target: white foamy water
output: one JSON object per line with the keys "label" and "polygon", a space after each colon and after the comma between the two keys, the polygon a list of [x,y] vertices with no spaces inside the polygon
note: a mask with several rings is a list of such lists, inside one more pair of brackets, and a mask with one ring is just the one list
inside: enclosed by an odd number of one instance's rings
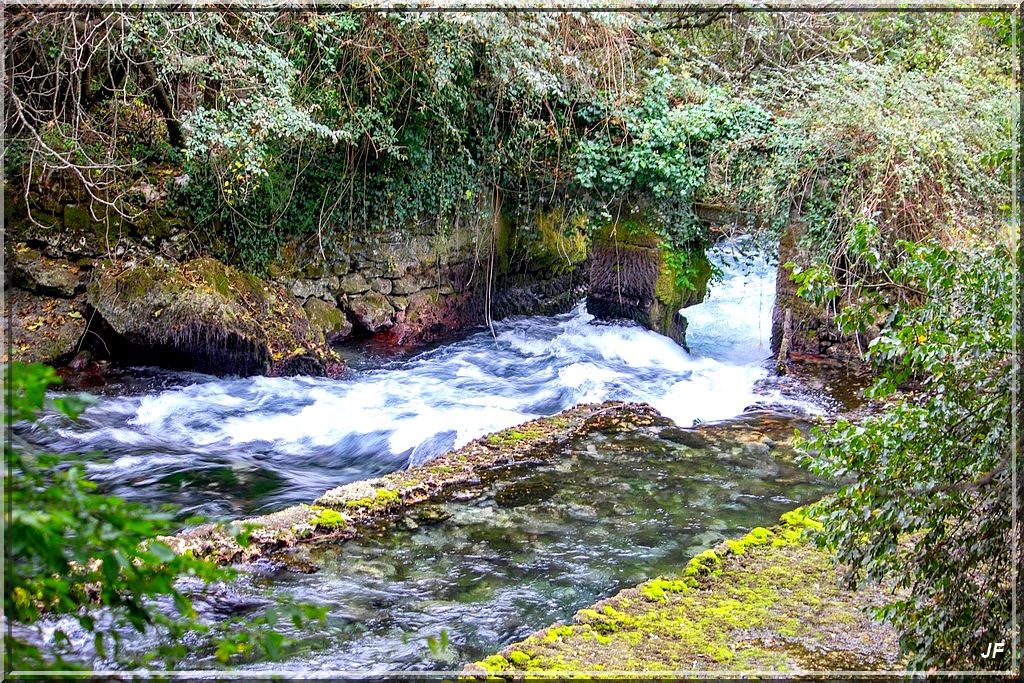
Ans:
{"label": "white foamy water", "polygon": [[63,452],[97,452],[103,456],[88,463],[91,477],[121,496],[185,505],[186,510],[215,515],[235,515],[312,499],[331,486],[417,464],[479,436],[581,403],[614,399],[647,402],[683,426],[735,416],[751,403],[784,399],[755,392],[755,383],[765,375],[775,272],[772,264],[737,265],[726,251],[713,255],[725,274],[704,303],[687,309],[689,353],[669,339],[636,326],[597,323],[582,304],[569,313],[553,317],[524,317],[495,323],[496,339],[487,331],[382,367],[351,372],[345,379],[257,377],[225,379],[188,374],[191,384],[138,395],[105,398],[74,424],[63,424],[36,435],[38,441]]}

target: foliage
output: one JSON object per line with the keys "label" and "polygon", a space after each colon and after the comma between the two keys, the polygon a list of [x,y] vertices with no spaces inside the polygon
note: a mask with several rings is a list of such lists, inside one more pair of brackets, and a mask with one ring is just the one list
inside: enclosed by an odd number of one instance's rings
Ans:
{"label": "foliage", "polygon": [[967,233],[984,234],[1001,226],[1000,205],[1009,205],[1009,187],[1002,177],[1008,168],[1005,150],[1012,137],[1015,118],[1007,50],[968,15],[838,14],[788,23],[773,16],[751,18],[752,26],[732,38],[754,53],[767,49],[771,39],[802,48],[789,55],[762,56],[753,72],[731,87],[775,113],[779,125],[769,136],[721,146],[702,194],[707,200],[736,205],[758,216],[761,224],[779,230],[796,216],[806,225],[805,244],[817,260],[828,267],[842,290],[859,277],[847,259],[848,247],[862,226],[871,225],[880,231],[879,257],[892,263],[899,257],[891,247],[899,240],[917,241],[927,236],[955,238]]}
{"label": "foliage", "polygon": [[[218,105],[188,114],[190,186],[177,194],[178,203],[193,210],[198,225],[220,256],[258,270],[264,267],[286,236],[315,239],[323,251],[346,241],[348,232],[414,234],[422,224],[446,227],[494,209],[496,193],[504,212],[530,211],[551,199],[568,164],[559,161],[574,139],[571,103],[579,99],[602,100],[609,96],[594,92],[591,49],[605,45],[610,50],[628,34],[628,24],[595,15],[386,13],[382,14],[341,14],[284,15],[276,21],[277,37],[269,44],[290,62],[275,78],[290,80],[292,100],[317,121],[318,135],[267,135],[265,120],[246,115],[227,132],[197,125],[237,116]],[[251,160],[200,154],[205,148],[246,150]],[[565,42],[573,27],[589,40],[586,51]]]}
{"label": "foliage", "polygon": [[[225,661],[233,656],[256,652],[277,657],[287,641],[272,629],[282,616],[301,624],[303,619],[320,615],[319,609],[281,603],[254,617],[211,624],[197,613],[186,582],[205,585],[230,579],[234,572],[187,554],[177,555],[156,537],[174,532],[173,512],[153,509],[96,493],[94,484],[84,478],[80,466],[57,455],[37,452],[11,429],[14,423],[35,419],[43,407],[74,417],[85,405],[75,397],[47,398],[46,389],[59,380],[51,367],[14,363],[4,368],[7,399],[5,455],[7,494],[4,615],[12,627],[5,635],[5,670],[77,669],[78,663],[65,659],[71,650],[68,618],[91,637],[98,660],[138,666],[172,666],[186,656],[196,656],[180,639],[188,632],[206,633],[212,640],[210,655]],[[119,642],[128,630],[164,633],[166,643],[136,659],[126,657]],[[28,634],[47,623],[53,628],[53,643],[42,651]]]}
{"label": "foliage", "polygon": [[731,100],[720,90],[703,88],[693,78],[675,77],[664,67],[652,72],[647,90],[635,104],[602,111],[596,108],[586,111],[588,128],[598,131],[580,141],[577,151],[576,181],[586,190],[592,190],[600,199],[600,205],[607,218],[611,218],[608,208],[624,200],[647,206],[647,211],[669,245],[703,244],[704,236],[693,209],[695,193],[705,184],[711,152],[715,146],[747,136],[762,136],[773,128],[772,116],[754,103]]}
{"label": "foliage", "polygon": [[880,335],[871,344],[867,355],[880,373],[868,397],[889,402],[884,412],[855,423],[843,419],[801,443],[811,467],[821,474],[841,478],[845,485],[813,511],[824,524],[819,539],[836,550],[838,560],[848,565],[853,578],[890,583],[897,591],[892,602],[878,612],[897,626],[912,669],[964,670],[975,666],[990,670],[1010,668],[1009,653],[1001,660],[981,659],[991,641],[1012,640],[1011,593],[1015,579],[1014,548],[1020,549],[1020,521],[1013,518],[1011,480],[1013,444],[1014,396],[1021,366],[1019,325],[1014,325],[1016,252],[1003,246],[968,245],[954,251],[933,241],[919,244],[899,242],[901,258],[896,269],[885,269],[869,255],[869,274],[886,286],[866,291],[861,300],[840,313],[839,322],[846,332],[862,329],[879,315],[886,315]]}

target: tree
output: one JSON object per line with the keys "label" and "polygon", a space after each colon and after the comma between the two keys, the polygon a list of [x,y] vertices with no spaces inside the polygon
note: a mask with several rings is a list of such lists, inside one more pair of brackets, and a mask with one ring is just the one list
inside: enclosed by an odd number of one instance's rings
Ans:
{"label": "tree", "polygon": [[[59,381],[52,367],[14,363],[4,368],[7,409],[5,416],[6,540],[4,613],[8,622],[30,627],[45,617],[71,616],[92,637],[97,656],[124,666],[171,666],[187,654],[180,638],[189,631],[211,634],[219,660],[253,651],[276,657],[287,642],[270,628],[284,615],[296,620],[322,615],[317,608],[280,603],[242,623],[234,620],[213,627],[198,616],[182,580],[188,577],[205,585],[231,579],[233,571],[189,555],[177,555],[156,537],[174,532],[176,526],[171,509],[155,510],[95,492],[95,485],[83,477],[82,468],[64,456],[37,452],[10,427],[17,422],[35,419],[44,407],[73,417],[84,407],[82,401],[69,396],[48,399],[46,389]],[[68,636],[59,627],[54,634],[54,646],[44,651],[11,628],[5,634],[5,671],[80,668],[82,663],[67,659]],[[123,658],[119,635],[129,627],[141,631],[154,628],[168,635],[167,642],[137,661]]]}
{"label": "tree", "polygon": [[868,244],[861,245],[873,286],[838,316],[847,332],[860,329],[879,312],[887,313],[880,336],[872,342],[866,355],[880,373],[868,397],[889,402],[884,411],[855,423],[843,419],[828,428],[818,428],[802,446],[813,470],[845,482],[838,492],[817,506],[816,513],[824,524],[819,541],[836,550],[837,559],[849,567],[851,580],[889,582],[895,590],[893,602],[878,612],[897,626],[912,669],[934,667],[946,670],[1011,668],[1010,651],[993,660],[982,658],[991,641],[1014,642],[1011,603],[1021,543],[1020,520],[1013,517],[1012,456],[1021,449],[1021,432],[1012,428],[1018,418],[1021,359],[1020,330],[1013,317],[1019,254],[1013,247],[972,244],[951,248],[930,241],[919,244],[900,241],[901,259],[894,271],[882,271]]}

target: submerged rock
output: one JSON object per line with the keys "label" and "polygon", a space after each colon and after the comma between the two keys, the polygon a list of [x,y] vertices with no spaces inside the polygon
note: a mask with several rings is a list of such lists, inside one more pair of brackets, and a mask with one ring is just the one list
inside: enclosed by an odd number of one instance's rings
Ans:
{"label": "submerged rock", "polygon": [[144,356],[146,361],[159,365],[182,365],[213,374],[265,375],[339,375],[344,364],[324,343],[323,335],[312,327],[304,310],[285,291],[208,257],[177,265],[156,262],[122,269],[109,263],[99,269],[87,289],[88,301],[108,328],[116,334],[107,342],[113,354]]}
{"label": "submerged rock", "polygon": [[[448,514],[435,506],[443,500],[468,500],[482,495],[481,481],[554,456],[559,446],[574,436],[606,428],[607,421],[649,424],[665,419],[648,405],[611,401],[601,404],[582,404],[550,417],[541,418],[476,439],[459,449],[434,458],[427,463],[380,477],[352,482],[327,491],[312,505],[296,505],[268,515],[242,520],[234,524],[234,530],[250,529],[244,548],[230,530],[213,525],[204,525],[163,540],[179,552],[186,551],[221,562],[251,561],[272,554],[293,551],[299,543],[328,540],[335,542],[355,537],[365,529],[407,518],[417,525],[436,523]],[[508,503],[540,501],[554,494],[554,489],[524,488],[508,491]],[[473,514],[475,521],[483,514],[498,514],[492,509],[487,513],[477,509]]]}

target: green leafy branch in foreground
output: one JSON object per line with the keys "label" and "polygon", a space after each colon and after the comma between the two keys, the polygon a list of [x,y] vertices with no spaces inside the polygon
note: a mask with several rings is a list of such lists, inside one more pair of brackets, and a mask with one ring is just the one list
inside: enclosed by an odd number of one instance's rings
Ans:
{"label": "green leafy branch in foreground", "polygon": [[[5,671],[82,668],[82,663],[72,655],[71,639],[59,620],[51,642],[40,647],[31,630],[43,620],[69,615],[92,640],[98,660],[121,666],[172,666],[187,655],[203,657],[203,651],[187,652],[181,637],[190,632],[203,633],[212,657],[223,662],[235,656],[261,653],[272,658],[280,656],[288,641],[272,629],[283,616],[299,627],[305,619],[323,617],[320,608],[284,603],[273,605],[261,615],[214,624],[206,623],[196,611],[185,582],[207,585],[232,579],[234,571],[187,554],[178,555],[154,538],[174,532],[176,524],[171,509],[154,510],[95,492],[95,484],[83,478],[82,468],[64,457],[37,452],[11,429],[14,423],[33,420],[45,407],[73,418],[86,406],[74,397],[47,398],[47,387],[60,381],[51,367],[14,363],[5,367],[6,415],[5,467],[7,499],[4,614],[13,626],[5,635]],[[121,640],[132,630],[162,635],[160,645],[139,656],[126,655]]]}
{"label": "green leafy branch in foreground", "polygon": [[835,549],[838,560],[851,568],[851,579],[892,583],[895,599],[878,613],[901,629],[901,647],[911,656],[910,667],[1009,669],[1009,652],[1001,659],[983,658],[990,642],[1012,641],[1011,595],[1014,581],[1013,547],[1020,544],[1019,520],[1013,519],[1011,482],[1013,385],[1020,367],[1019,334],[1013,323],[1016,250],[1000,246],[967,246],[955,251],[933,242],[918,244],[898,243],[903,256],[894,271],[873,274],[888,286],[870,291],[838,317],[846,332],[853,332],[884,311],[889,314],[866,356],[881,371],[868,397],[892,401],[883,412],[855,423],[843,420],[826,429],[818,429],[801,445],[813,470],[848,483],[813,512],[825,524],[818,540]]}

